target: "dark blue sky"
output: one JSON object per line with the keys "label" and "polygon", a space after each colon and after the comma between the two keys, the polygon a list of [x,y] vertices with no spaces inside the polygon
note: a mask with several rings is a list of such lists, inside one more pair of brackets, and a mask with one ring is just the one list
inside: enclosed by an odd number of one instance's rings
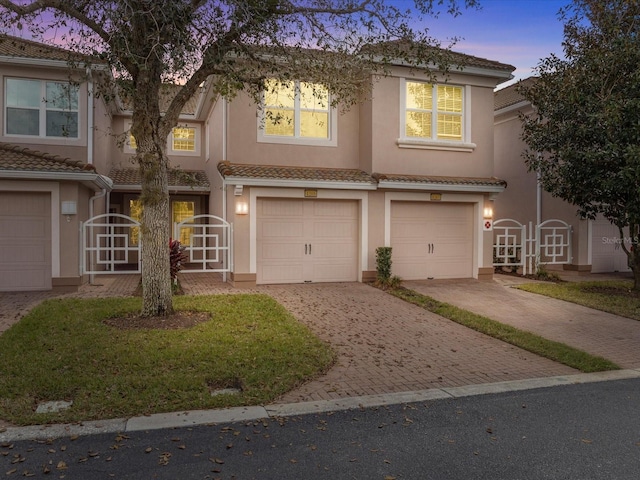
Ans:
{"label": "dark blue sky", "polygon": [[[482,10],[464,10],[461,16],[454,18],[445,14],[436,19],[429,19],[426,25],[433,37],[443,40],[453,36],[463,37],[453,49],[461,52],[513,65],[517,68],[513,75],[518,79],[525,78],[532,74],[532,69],[538,64],[540,59],[555,53],[561,57],[562,51],[563,25],[558,18],[557,14],[560,8],[569,4],[571,0],[480,0]],[[398,6],[409,6],[410,0],[394,0]]]}

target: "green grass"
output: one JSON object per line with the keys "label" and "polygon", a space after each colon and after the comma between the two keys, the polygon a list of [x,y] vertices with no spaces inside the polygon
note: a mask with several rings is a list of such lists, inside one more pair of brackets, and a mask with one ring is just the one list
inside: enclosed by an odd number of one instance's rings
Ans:
{"label": "green grass", "polygon": [[[192,328],[172,330],[124,330],[105,325],[102,320],[136,314],[141,309],[140,298],[112,299],[59,299],[43,302],[0,337],[0,417],[15,424],[29,424],[113,418],[180,410],[214,408],[268,403],[302,382],[327,370],[334,362],[335,356],[331,348],[316,337],[273,299],[265,295],[239,295],[174,297],[175,309],[209,312],[211,319]],[[37,403],[54,400],[73,400],[73,406],[68,410],[53,414],[35,414]],[[210,386],[223,387],[242,385],[242,394],[211,396]]]}
{"label": "green grass", "polygon": [[604,358],[592,355],[559,342],[551,341],[530,332],[524,331],[488,318],[434,299],[405,288],[399,288],[388,292],[395,296],[455,322],[538,355],[548,358],[584,372],[594,372],[620,369],[618,365]]}
{"label": "green grass", "polygon": [[591,308],[634,319],[640,321],[640,295],[632,291],[633,281],[618,281],[577,282],[526,284],[516,287],[523,290],[544,295],[582,305]]}

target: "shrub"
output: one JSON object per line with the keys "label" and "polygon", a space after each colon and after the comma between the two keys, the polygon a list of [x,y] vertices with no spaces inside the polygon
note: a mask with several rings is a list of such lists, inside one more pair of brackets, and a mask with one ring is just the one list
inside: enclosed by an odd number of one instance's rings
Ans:
{"label": "shrub", "polygon": [[392,276],[391,272],[392,260],[391,258],[392,254],[392,247],[378,247],[376,250],[376,262],[377,274],[375,284],[378,287],[385,289],[393,289],[399,287],[401,284],[401,279],[397,276]]}
{"label": "shrub", "polygon": [[185,251],[185,247],[182,246],[179,240],[170,239],[169,243],[170,255],[170,274],[173,281],[175,284],[177,281],[177,276],[187,258]]}

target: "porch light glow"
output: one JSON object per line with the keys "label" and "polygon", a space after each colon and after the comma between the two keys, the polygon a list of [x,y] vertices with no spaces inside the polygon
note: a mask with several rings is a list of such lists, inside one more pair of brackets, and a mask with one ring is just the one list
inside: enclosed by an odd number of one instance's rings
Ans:
{"label": "porch light glow", "polygon": [[491,219],[493,216],[493,209],[490,207],[485,207],[484,210],[483,217],[486,219]]}
{"label": "porch light glow", "polygon": [[239,215],[247,215],[249,210],[248,203],[244,201],[237,201],[235,205],[235,213]]}

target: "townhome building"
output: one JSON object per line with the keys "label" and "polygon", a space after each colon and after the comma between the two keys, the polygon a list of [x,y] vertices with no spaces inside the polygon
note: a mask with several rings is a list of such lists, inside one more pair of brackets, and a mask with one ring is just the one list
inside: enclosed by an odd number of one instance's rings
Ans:
{"label": "townhome building", "polygon": [[[626,255],[621,247],[623,240],[618,229],[600,214],[595,220],[579,219],[576,207],[545,192],[538,183],[536,171],[529,171],[522,156],[527,147],[522,138],[522,123],[520,115],[535,115],[535,108],[518,91],[519,86],[527,86],[536,81],[534,76],[495,92],[495,174],[508,182],[509,186],[495,201],[494,215],[496,220],[512,220],[529,228],[529,236],[534,239],[536,226],[549,221],[548,225],[558,226],[564,223],[570,227],[570,249],[564,249],[562,245],[566,238],[559,230],[546,229],[541,236],[555,236],[561,242],[555,243],[551,238],[547,248],[540,250],[538,261],[551,263],[546,268],[557,269],[580,274],[630,271]],[[557,264],[552,263],[554,254],[558,254]],[[537,241],[546,241],[543,237]]]}
{"label": "townhome building", "polygon": [[[384,77],[371,77],[371,94],[346,111],[332,106],[331,93],[321,84],[302,78],[295,81],[268,80],[270,87],[258,103],[242,91],[230,101],[213,93],[206,82],[186,106],[166,145],[170,160],[171,221],[177,225],[174,236],[189,250],[189,263],[211,273],[212,281],[226,280],[237,286],[280,283],[369,281],[376,277],[376,247],[392,246],[393,274],[405,279],[492,278],[493,268],[491,220],[494,201],[507,187],[494,170],[493,88],[511,78],[512,65],[457,53],[452,55],[455,65],[448,73],[423,73],[397,62]],[[136,271],[139,267],[140,220],[140,177],[134,161],[135,139],[129,133],[132,110],[124,95],[109,105],[94,93],[100,65],[70,71],[68,51],[6,36],[0,38],[3,89],[0,151],[0,257],[1,290],[72,288],[90,280],[92,272]],[[160,102],[169,102],[177,86],[167,85]],[[114,233],[110,225],[128,224],[126,233]],[[222,235],[208,227],[218,223],[229,228]],[[99,217],[96,230],[87,228]]]}

